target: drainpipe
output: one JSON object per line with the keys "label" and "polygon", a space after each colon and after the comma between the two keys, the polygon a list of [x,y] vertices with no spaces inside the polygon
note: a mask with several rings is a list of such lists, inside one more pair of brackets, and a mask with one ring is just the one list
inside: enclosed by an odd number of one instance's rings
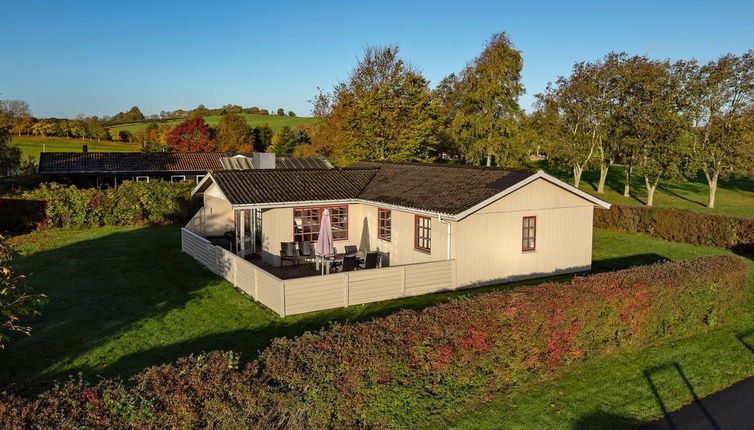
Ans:
{"label": "drainpipe", "polygon": [[449,221],[445,220],[443,220],[442,215],[438,213],[437,216],[439,222],[446,224],[447,228],[447,260],[451,260],[451,225]]}

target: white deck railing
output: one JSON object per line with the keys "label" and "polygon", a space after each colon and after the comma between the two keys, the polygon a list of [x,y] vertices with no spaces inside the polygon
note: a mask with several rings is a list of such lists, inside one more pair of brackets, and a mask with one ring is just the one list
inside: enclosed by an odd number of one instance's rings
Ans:
{"label": "white deck railing", "polygon": [[456,260],[446,260],[340,273],[283,280],[221,247],[214,245],[206,239],[183,227],[182,232],[182,251],[190,255],[210,270],[227,280],[244,292],[280,315],[284,316],[431,293],[456,289]]}

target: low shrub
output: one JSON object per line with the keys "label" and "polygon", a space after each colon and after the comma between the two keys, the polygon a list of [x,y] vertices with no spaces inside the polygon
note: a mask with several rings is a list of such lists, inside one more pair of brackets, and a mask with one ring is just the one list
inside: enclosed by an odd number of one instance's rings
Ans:
{"label": "low shrub", "polygon": [[278,338],[255,361],[239,367],[237,355],[220,352],[182,358],[175,364],[148,368],[134,378],[132,387],[110,379],[93,386],[74,380],[33,400],[7,396],[0,404],[0,428],[76,428],[80,427],[139,428],[368,428],[416,427],[445,414],[456,412],[532,378],[554,375],[565,365],[589,357],[639,350],[651,345],[689,336],[725,323],[740,308],[746,283],[746,265],[736,257],[719,256],[645,266],[616,272],[576,278],[566,283],[553,283],[481,295],[434,306],[421,311],[407,310],[365,323],[339,325],[292,339]]}
{"label": "low shrub", "polygon": [[594,227],[644,234],[670,241],[687,243],[695,245],[723,247],[744,251],[754,251],[754,219],[700,213],[691,211],[671,209],[613,205],[610,210],[596,209],[594,216]]}
{"label": "low shrub", "polygon": [[122,225],[163,224],[188,221],[198,208],[198,202],[189,195],[193,184],[186,182],[175,183],[164,181],[136,182],[126,181],[117,188],[100,191],[95,189],[80,189],[72,185],[63,185],[55,183],[44,183],[37,188],[24,194],[25,198],[47,201],[46,214],[49,227],[93,227],[109,225]]}
{"label": "low shrub", "polygon": [[12,199],[0,198],[0,234],[17,233],[25,233],[33,230],[40,226],[44,225],[46,217],[45,202],[40,200]]}

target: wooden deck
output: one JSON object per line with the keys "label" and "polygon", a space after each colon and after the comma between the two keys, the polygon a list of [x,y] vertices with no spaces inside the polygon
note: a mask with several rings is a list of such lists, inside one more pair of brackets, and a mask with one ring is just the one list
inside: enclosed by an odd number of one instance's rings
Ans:
{"label": "wooden deck", "polygon": [[274,266],[261,260],[259,256],[255,255],[246,257],[246,260],[263,270],[283,280],[321,275],[320,271],[315,269],[314,263],[303,262],[299,265],[295,265],[288,262],[285,262],[283,267]]}

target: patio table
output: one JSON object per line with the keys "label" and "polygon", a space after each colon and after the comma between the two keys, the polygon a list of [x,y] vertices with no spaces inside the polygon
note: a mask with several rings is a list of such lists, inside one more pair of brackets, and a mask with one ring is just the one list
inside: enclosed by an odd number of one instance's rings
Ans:
{"label": "patio table", "polygon": [[319,270],[322,275],[326,274],[330,274],[330,268],[333,263],[342,263],[345,256],[355,255],[358,259],[356,260],[363,259],[365,254],[362,250],[356,253],[347,254],[343,253],[339,253],[329,257],[323,257],[315,254],[315,270]]}

